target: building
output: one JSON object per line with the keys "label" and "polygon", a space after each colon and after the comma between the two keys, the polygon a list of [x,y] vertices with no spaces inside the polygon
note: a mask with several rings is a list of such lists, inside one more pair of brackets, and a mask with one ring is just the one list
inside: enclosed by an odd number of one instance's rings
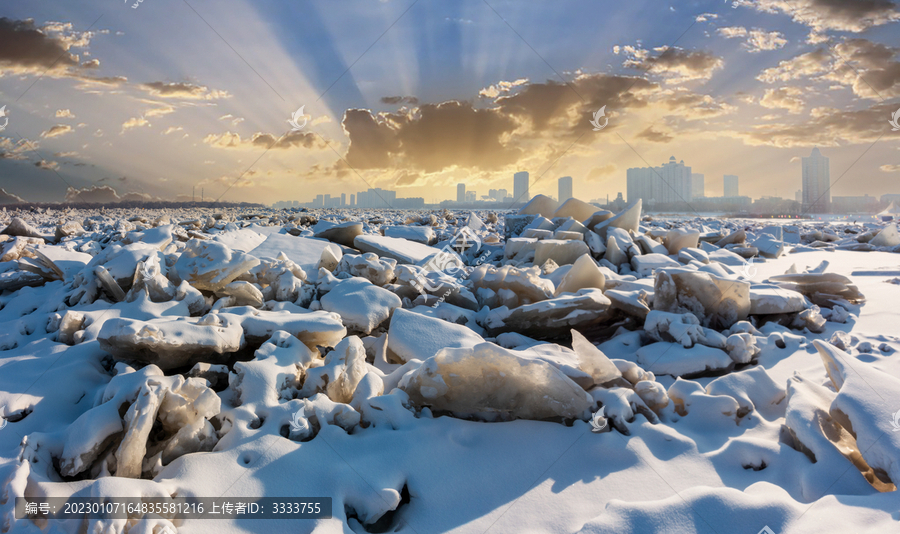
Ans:
{"label": "building", "polygon": [[349,204],[351,207],[355,207],[355,194],[351,194],[350,197],[350,204]]}
{"label": "building", "polygon": [[466,201],[466,187],[464,183],[459,183],[457,186],[457,202],[462,203]]}
{"label": "building", "polygon": [[521,202],[528,202],[531,198],[529,194],[529,173],[526,171],[522,171],[514,174],[513,194],[514,202],[518,203]]}
{"label": "building", "polygon": [[823,156],[816,146],[809,157],[802,157],[802,186],[803,196],[802,201],[804,212],[821,213],[828,213],[830,209],[830,182],[829,159]]}
{"label": "building", "polygon": [[567,176],[559,178],[558,183],[558,200],[560,204],[564,202],[573,197],[573,181],[571,176]]}
{"label": "building", "polygon": [[474,191],[468,191],[466,192],[465,193],[465,197],[464,201],[469,203],[474,202],[477,200],[477,193]]}
{"label": "building", "polygon": [[705,181],[704,174],[696,173],[691,173],[691,180],[692,198],[696,199],[697,198],[705,197]]}
{"label": "building", "polygon": [[795,201],[802,204],[802,199],[803,197],[802,190],[797,190],[795,193]]}
{"label": "building", "polygon": [[396,199],[396,192],[379,188],[370,188],[368,191],[358,192],[356,196],[357,203],[357,207],[364,208],[392,208]]}
{"label": "building", "polygon": [[691,168],[684,165],[684,161],[676,162],[673,155],[668,162],[658,167],[633,168],[627,169],[627,201],[630,205],[640,199],[647,205],[677,205],[692,201],[692,189]]}
{"label": "building", "polygon": [[341,207],[345,207],[347,205],[346,200],[346,193],[341,193],[341,198],[340,203]]}
{"label": "building", "polygon": [[832,212],[845,214],[854,213],[873,213],[878,211],[879,201],[878,197],[874,197],[867,195],[861,196],[836,196],[832,197],[831,204]]}
{"label": "building", "polygon": [[724,197],[731,198],[740,196],[739,191],[739,185],[738,176],[734,175],[724,175],[723,179],[724,185]]}

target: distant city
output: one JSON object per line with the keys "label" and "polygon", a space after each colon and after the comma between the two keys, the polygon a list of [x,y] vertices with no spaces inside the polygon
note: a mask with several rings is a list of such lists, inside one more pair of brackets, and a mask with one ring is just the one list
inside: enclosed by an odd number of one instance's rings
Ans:
{"label": "distant city", "polygon": [[[831,196],[829,160],[818,148],[814,148],[809,156],[802,158],[801,188],[789,199],[773,196],[764,196],[755,200],[740,194],[740,181],[737,175],[723,175],[722,180],[724,194],[720,197],[705,196],[705,174],[692,172],[692,168],[672,156],[669,161],[657,167],[629,168],[626,175],[626,193],[618,192],[615,198],[594,198],[589,201],[598,207],[618,211],[640,199],[647,211],[679,211],[721,213],[744,213],[768,215],[786,215],[840,213],[875,213],[894,202],[900,205],[900,194],[885,194],[880,197],[868,196]],[[378,188],[337,196],[319,194],[311,202],[283,201],[274,204],[273,208],[385,208],[408,209],[443,208],[472,209],[510,209],[520,207],[531,199],[529,172],[524,171],[513,174],[512,194],[506,189],[489,189],[486,195],[470,190],[465,183],[457,184],[456,198],[428,204],[420,197],[401,198],[395,191]],[[573,197],[573,177],[564,175],[557,180],[558,194],[554,199],[561,203]]]}

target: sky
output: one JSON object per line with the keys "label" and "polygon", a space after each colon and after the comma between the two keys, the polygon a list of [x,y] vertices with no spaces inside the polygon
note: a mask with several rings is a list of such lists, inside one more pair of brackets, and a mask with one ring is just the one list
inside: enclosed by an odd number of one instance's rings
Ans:
{"label": "sky", "polygon": [[[900,131],[892,131],[891,117],[900,107],[900,6],[887,0],[749,0],[696,2],[577,0],[343,0],[337,1],[213,0],[49,0],[37,2],[3,2],[0,11],[0,127],[0,202],[114,201],[124,199],[189,200],[193,195],[230,202],[310,201],[316,194],[347,195],[373,187],[397,190],[397,197],[423,197],[428,203],[455,197],[458,182],[486,196],[489,189],[512,189],[512,174],[529,171],[532,192],[557,196],[557,178],[572,175],[575,197],[588,200],[624,193],[627,168],[664,164],[671,155],[705,176],[707,197],[723,195],[722,175],[739,175],[741,195],[792,197],[801,186],[801,159],[816,146],[830,159],[832,196],[900,193]],[[601,129],[595,132],[590,119],[602,107]]]}

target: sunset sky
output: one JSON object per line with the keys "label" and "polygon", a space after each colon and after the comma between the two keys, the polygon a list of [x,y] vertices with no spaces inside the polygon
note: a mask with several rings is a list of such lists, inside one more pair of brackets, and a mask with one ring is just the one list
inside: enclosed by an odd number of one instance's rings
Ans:
{"label": "sunset sky", "polygon": [[[530,171],[533,193],[557,194],[556,178],[573,175],[575,196],[587,200],[624,193],[626,168],[662,164],[672,155],[706,176],[706,195],[721,196],[723,174],[739,175],[741,195],[792,197],[800,185],[800,161],[816,144],[831,161],[832,195],[900,193],[900,131],[891,131],[889,120],[900,104],[900,7],[886,0],[752,0],[735,2],[439,0],[240,1],[184,0],[3,2],[0,12],[0,104],[6,107],[7,127],[0,134],[0,188],[27,201],[63,201],[69,188],[94,189],[84,200],[135,198],[189,199],[194,187],[208,198],[269,203],[281,200],[309,201],[318,193],[337,195],[378,187],[397,190],[397,197],[424,197],[426,202],[454,198],[458,181],[485,195],[490,187],[512,190],[512,173]],[[610,123],[600,132],[591,131],[590,115],[604,105]],[[302,106],[309,122],[301,131],[289,133],[291,115]]]}

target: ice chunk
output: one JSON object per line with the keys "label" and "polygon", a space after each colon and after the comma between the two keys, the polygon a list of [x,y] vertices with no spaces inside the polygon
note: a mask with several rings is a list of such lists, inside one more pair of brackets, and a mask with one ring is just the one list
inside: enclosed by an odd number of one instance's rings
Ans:
{"label": "ice chunk", "polygon": [[319,261],[316,266],[316,271],[321,268],[324,268],[331,272],[332,272],[338,267],[343,255],[341,251],[335,247],[326,247],[323,251]]}
{"label": "ice chunk", "polygon": [[798,273],[773,276],[769,280],[786,289],[794,290],[803,294],[815,304],[824,307],[831,307],[842,299],[854,304],[862,302],[866,299],[846,276],[836,273]]}
{"label": "ice chunk", "polygon": [[467,327],[415,313],[402,309],[397,309],[392,316],[388,333],[387,355],[390,361],[394,360],[404,363],[413,359],[424,360],[435,355],[443,348],[473,347],[484,342],[483,338]]}
{"label": "ice chunk", "polygon": [[700,233],[699,231],[681,227],[670,230],[667,234],[665,240],[665,245],[669,254],[677,254],[682,248],[695,248],[698,246]]}
{"label": "ice chunk", "polygon": [[311,311],[289,304],[291,310],[273,311],[260,310],[250,307],[235,307],[219,313],[220,317],[238,323],[243,329],[247,344],[258,345],[271,338],[276,331],[282,330],[302,341],[308,347],[315,350],[317,346],[333,347],[348,334],[338,314],[325,311]]}
{"label": "ice chunk", "polygon": [[490,420],[503,419],[568,419],[588,417],[593,400],[586,392],[555,367],[538,359],[529,360],[517,356],[515,352],[490,343],[483,343],[471,348],[445,349],[427,360],[418,368],[404,377],[399,386],[416,406],[451,412],[458,417],[477,417]]}
{"label": "ice chunk", "polygon": [[390,237],[370,235],[360,235],[355,238],[354,247],[364,252],[372,252],[381,257],[392,258],[403,264],[420,264],[425,262],[441,252],[439,249],[409,240]]}
{"label": "ice chunk", "polygon": [[647,315],[644,327],[645,331],[650,338],[659,341],[674,341],[680,343],[686,348],[690,348],[696,343],[718,348],[726,348],[726,338],[713,330],[701,327],[700,322],[692,313],[679,314],[663,312],[654,310]]}
{"label": "ice chunk", "polygon": [[804,296],[799,292],[786,289],[767,287],[757,287],[751,286],[750,291],[750,315],[762,315],[800,312],[807,308],[807,302]]}
{"label": "ice chunk", "polygon": [[575,330],[571,330],[573,350],[577,356],[580,363],[580,369],[592,376],[595,385],[603,384],[621,377],[622,373],[618,369],[604,353],[584,337],[582,334]]}
{"label": "ice chunk", "polygon": [[355,238],[363,233],[363,226],[361,222],[352,221],[330,226],[326,226],[320,227],[321,221],[314,229],[314,237],[320,238],[349,247],[355,247],[354,242]]}
{"label": "ice chunk", "polygon": [[394,310],[402,305],[400,298],[394,293],[376,286],[364,279],[355,278],[342,281],[320,299],[323,309],[337,313],[342,317],[343,323],[348,329],[368,334],[384,321],[388,319]]}
{"label": "ice chunk", "polygon": [[573,293],[585,288],[596,288],[602,290],[605,288],[605,276],[591,256],[588,254],[584,254],[575,261],[572,266],[564,276],[556,288],[555,295],[558,296],[563,293]]}
{"label": "ice chunk", "polygon": [[600,289],[583,289],[573,294],[567,293],[555,298],[523,306],[510,310],[504,307],[492,310],[486,316],[484,325],[491,332],[513,331],[523,333],[540,331],[547,335],[561,334],[573,328],[577,328],[604,321],[612,303],[604,295]]}
{"label": "ice chunk", "polygon": [[697,344],[691,348],[687,348],[677,343],[658,342],[639,348],[636,354],[638,364],[658,375],[664,374],[679,377],[689,377],[714,372],[721,372],[730,368],[735,364],[727,353],[720,349]]}
{"label": "ice chunk", "polygon": [[536,195],[516,213],[520,215],[540,215],[547,218],[552,218],[555,211],[558,209],[559,205],[557,201],[544,195]]}
{"label": "ice chunk", "polygon": [[165,370],[192,365],[201,361],[219,363],[225,360],[228,354],[240,350],[243,345],[243,332],[239,323],[215,314],[211,314],[201,318],[157,319],[146,321],[124,318],[107,319],[103,324],[98,335],[100,347],[118,359],[152,363]]}
{"label": "ice chunk", "polygon": [[433,229],[429,226],[389,226],[384,228],[383,235],[394,238],[399,238],[420,243],[427,245],[432,245],[437,241],[437,237]]}
{"label": "ice chunk", "polygon": [[626,290],[610,289],[605,291],[605,296],[610,299],[613,308],[621,310],[631,315],[641,318],[645,318],[650,311],[649,303],[652,293],[641,289],[631,290]]}
{"label": "ice chunk", "polygon": [[623,251],[614,237],[610,236],[607,240],[606,250],[603,259],[615,266],[619,266],[628,262],[628,255]]}
{"label": "ice chunk", "polygon": [[763,234],[752,242],[752,246],[758,249],[759,255],[768,258],[777,258],[783,254],[784,250],[784,242],[768,234]]}
{"label": "ice chunk", "polygon": [[192,239],[186,245],[185,250],[174,265],[173,270],[178,277],[178,281],[185,280],[197,289],[211,291],[218,291],[238,277],[258,265],[261,261],[253,256],[240,252],[233,251],[223,244],[217,242]]}
{"label": "ice chunk", "polygon": [[565,265],[574,263],[580,257],[589,253],[589,249],[584,241],[567,240],[549,239],[536,242],[535,251],[534,265],[541,265],[549,259],[553,259],[558,265]]}
{"label": "ice chunk", "polygon": [[105,267],[101,265],[94,266],[94,273],[103,289],[111,296],[116,303],[125,300],[126,294],[116,281],[110,274]]}
{"label": "ice chunk", "polygon": [[575,198],[569,198],[560,205],[553,214],[551,218],[566,218],[570,217],[578,221],[584,221],[590,218],[597,211],[597,207],[593,205]]}
{"label": "ice chunk", "polygon": [[665,255],[654,253],[638,255],[631,258],[631,265],[638,274],[643,277],[651,276],[653,272],[659,269],[675,267],[680,267],[679,263]]}
{"label": "ice chunk", "polygon": [[749,363],[761,350],[756,346],[754,337],[748,333],[735,333],[727,338],[726,349],[730,357],[737,363],[742,364]]}
{"label": "ice chunk", "polygon": [[397,261],[391,258],[379,258],[375,253],[366,253],[361,255],[347,254],[342,257],[337,270],[338,273],[347,273],[355,277],[362,277],[368,280],[373,284],[377,286],[383,286],[391,282],[395,279],[395,270],[397,266]]}
{"label": "ice chunk", "polygon": [[745,242],[746,238],[746,232],[743,230],[738,230],[725,237],[715,243],[715,246],[722,248],[728,245],[735,244],[739,244]]}
{"label": "ice chunk", "polygon": [[19,217],[13,217],[8,225],[0,234],[15,236],[28,237],[40,239],[43,241],[45,238],[38,230]]}
{"label": "ice chunk", "polygon": [[333,350],[328,353],[322,366],[308,369],[306,379],[299,393],[300,397],[308,397],[323,391],[333,402],[348,404],[352,400],[358,384],[368,372],[366,364],[366,353],[362,341],[356,336],[349,336],[341,341]]}
{"label": "ice chunk", "polygon": [[520,302],[531,303],[544,300],[553,296],[554,290],[554,285],[550,280],[540,277],[540,270],[536,267],[531,267],[527,269],[521,269],[509,266],[498,268],[488,265],[481,265],[475,269],[469,278],[474,288],[486,288],[496,292],[506,289],[511,291],[516,298],[515,305]]}
{"label": "ice chunk", "polygon": [[170,300],[176,296],[176,287],[163,275],[158,255],[152,254],[145,260],[137,264],[132,284],[126,298],[129,302],[133,302],[142,294],[147,295],[152,302],[165,302]]}
{"label": "ice chunk", "polygon": [[737,322],[747,318],[750,310],[749,283],[741,281],[722,278],[703,272],[699,272],[682,269],[666,269],[657,272],[654,299],[654,309],[673,312],[689,311],[702,320],[702,324],[711,327],[719,327],[726,328]]}
{"label": "ice chunk", "polygon": [[249,306],[258,307],[262,306],[264,301],[262,292],[253,284],[243,281],[239,281],[230,283],[217,292],[217,295],[228,296],[234,299],[234,305],[239,306]]}
{"label": "ice chunk", "polygon": [[[316,239],[305,237],[298,237],[287,234],[270,234],[265,241],[249,252],[251,256],[258,258],[279,258],[283,257],[290,260],[306,273],[318,273],[316,266],[322,256],[324,249],[336,246],[323,239]],[[302,281],[306,278],[298,276]]]}
{"label": "ice chunk", "polygon": [[879,232],[869,243],[870,244],[877,247],[894,247],[900,244],[900,233],[896,224],[891,224]]}
{"label": "ice chunk", "polygon": [[588,224],[585,225],[604,236],[607,228],[621,228],[627,231],[638,233],[641,216],[642,199],[638,199],[635,203],[620,213],[613,217],[605,220],[592,227]]}

